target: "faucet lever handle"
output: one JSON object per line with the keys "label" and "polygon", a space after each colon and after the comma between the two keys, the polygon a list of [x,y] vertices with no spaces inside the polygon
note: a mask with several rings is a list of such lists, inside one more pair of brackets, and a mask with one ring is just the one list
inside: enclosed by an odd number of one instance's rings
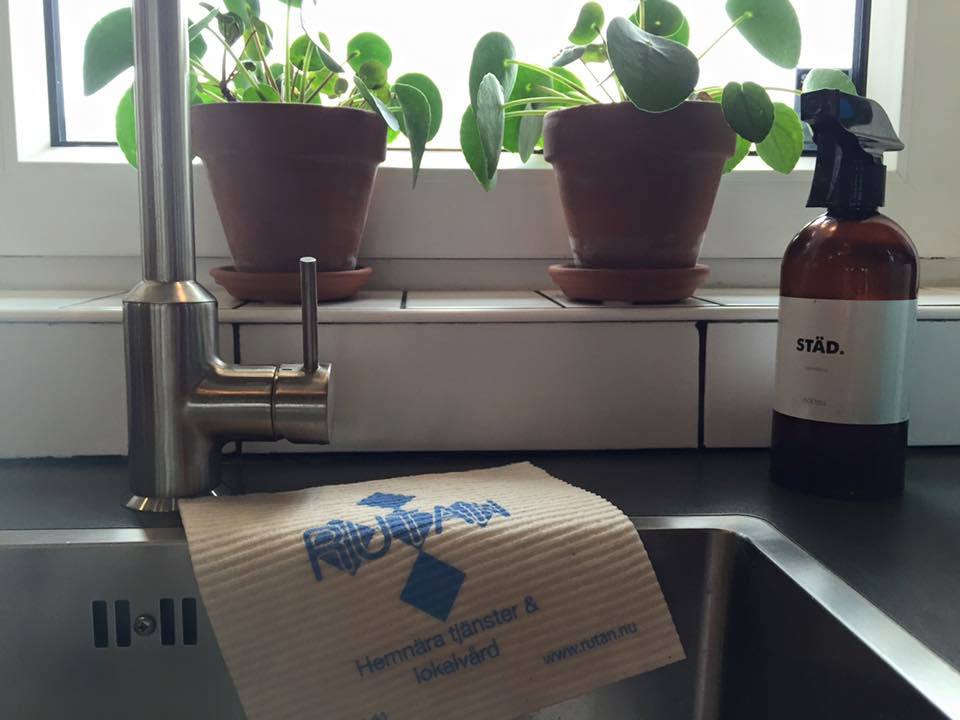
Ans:
{"label": "faucet lever handle", "polygon": [[300,291],[302,318],[303,368],[305,373],[314,373],[318,368],[318,310],[317,287],[317,262],[315,258],[307,256],[301,258],[299,262],[300,272]]}

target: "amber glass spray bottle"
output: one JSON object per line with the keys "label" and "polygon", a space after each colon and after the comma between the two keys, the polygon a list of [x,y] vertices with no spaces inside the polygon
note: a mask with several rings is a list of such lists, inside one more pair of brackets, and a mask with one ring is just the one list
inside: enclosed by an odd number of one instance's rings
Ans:
{"label": "amber glass spray bottle", "polygon": [[771,467],[772,479],[779,484],[817,494],[850,498],[881,498],[897,496],[903,492],[908,422],[906,371],[915,320],[918,278],[916,249],[902,227],[877,211],[884,203],[886,173],[882,153],[904,149],[883,109],[876,102],[831,89],[803,95],[801,116],[812,126],[817,147],[817,163],[808,207],[827,207],[827,212],[806,226],[788,246],[782,265]]}

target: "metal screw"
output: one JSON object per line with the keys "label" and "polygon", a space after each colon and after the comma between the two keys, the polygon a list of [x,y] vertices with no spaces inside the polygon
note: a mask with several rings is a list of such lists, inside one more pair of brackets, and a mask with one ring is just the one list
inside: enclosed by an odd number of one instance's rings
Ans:
{"label": "metal screw", "polygon": [[154,617],[148,614],[141,614],[136,617],[133,624],[134,632],[139,636],[150,636],[156,629],[157,623]]}

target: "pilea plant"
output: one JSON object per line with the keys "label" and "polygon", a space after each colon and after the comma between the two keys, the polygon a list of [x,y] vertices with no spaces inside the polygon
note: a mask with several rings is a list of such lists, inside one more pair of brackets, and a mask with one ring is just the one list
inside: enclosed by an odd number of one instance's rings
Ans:
{"label": "pilea plant", "polygon": [[[269,62],[275,41],[274,30],[260,18],[260,0],[222,0],[222,4],[199,3],[206,14],[197,22],[189,22],[191,99],[194,104],[248,102],[329,104],[378,112],[389,127],[388,138],[391,143],[401,132],[409,139],[415,186],[425,146],[438,133],[442,120],[443,106],[439,89],[427,75],[409,72],[389,80],[393,51],[384,39],[371,31],[357,34],[347,42],[347,56],[342,63],[333,57],[328,36],[320,30],[322,19],[318,0],[274,0],[287,6],[282,62]],[[94,94],[134,64],[131,10],[127,7],[107,14],[92,28],[86,40],[84,55],[84,93]],[[133,91],[132,86],[120,100],[116,114],[116,138],[130,164],[137,165]],[[209,37],[222,49],[212,70],[206,66]],[[302,34],[292,38],[291,27],[294,13],[299,14]]]}
{"label": "pilea plant", "polygon": [[[681,9],[668,0],[641,0],[629,17],[614,17],[604,29],[605,11],[597,2],[588,2],[582,7],[566,46],[556,55],[549,67],[518,60],[510,37],[495,31],[482,37],[474,51],[469,77],[470,103],[461,121],[461,148],[479,182],[488,190],[494,186],[501,150],[518,152],[525,163],[543,140],[543,117],[549,112],[591,104],[630,100],[639,110],[662,114],[689,100],[721,103],[726,121],[736,133],[736,151],[723,168],[727,173],[739,164],[753,147],[770,167],[782,173],[791,173],[803,151],[803,126],[792,106],[771,100],[770,93],[799,94],[793,89],[764,87],[752,82],[730,82],[724,87],[698,87],[701,60],[733,30],[737,30],[765,58],[783,68],[796,68],[800,56],[801,32],[797,15],[789,0],[726,0],[726,11],[732,23],[697,55],[688,47],[691,26]],[[848,76],[837,70],[814,70],[808,75],[803,91],[831,88],[857,92]],[[568,67],[576,63],[594,80],[590,87]]]}

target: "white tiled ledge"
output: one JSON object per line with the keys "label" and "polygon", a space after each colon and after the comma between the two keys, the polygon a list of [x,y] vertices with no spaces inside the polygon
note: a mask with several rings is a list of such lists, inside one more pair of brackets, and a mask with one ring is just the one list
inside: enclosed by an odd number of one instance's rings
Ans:
{"label": "white tiled ledge", "polygon": [[[319,320],[323,324],[411,323],[671,322],[684,321],[773,321],[777,319],[778,295],[776,289],[705,289],[695,297],[682,303],[663,305],[633,305],[625,303],[588,304],[571,301],[557,290],[527,291],[367,291],[348,301],[320,305]],[[66,291],[0,291],[0,322],[79,323],[119,323],[122,319],[122,291]],[[300,312],[298,306],[239,302],[217,287],[213,292],[219,301],[221,322],[236,324],[293,324],[299,322]],[[919,316],[920,320],[960,320],[960,287],[921,289]]]}
{"label": "white tiled ledge", "polygon": [[[321,307],[320,357],[334,365],[338,396],[333,445],[325,448],[244,442],[243,452],[306,451],[402,451],[619,449],[765,446],[769,441],[776,343],[777,294],[774,290],[705,290],[698,298],[679,305],[648,307],[574,304],[555,292],[367,292],[353,301]],[[6,406],[25,410],[0,414],[0,458],[124,453],[127,448],[121,293],[109,292],[0,292],[0,395]],[[913,415],[909,438],[914,445],[960,444],[960,426],[955,421],[960,385],[953,380],[960,362],[960,287],[924,290],[910,376]],[[298,306],[241,305],[221,295],[220,350],[226,360],[254,364],[294,361],[302,353]]]}

